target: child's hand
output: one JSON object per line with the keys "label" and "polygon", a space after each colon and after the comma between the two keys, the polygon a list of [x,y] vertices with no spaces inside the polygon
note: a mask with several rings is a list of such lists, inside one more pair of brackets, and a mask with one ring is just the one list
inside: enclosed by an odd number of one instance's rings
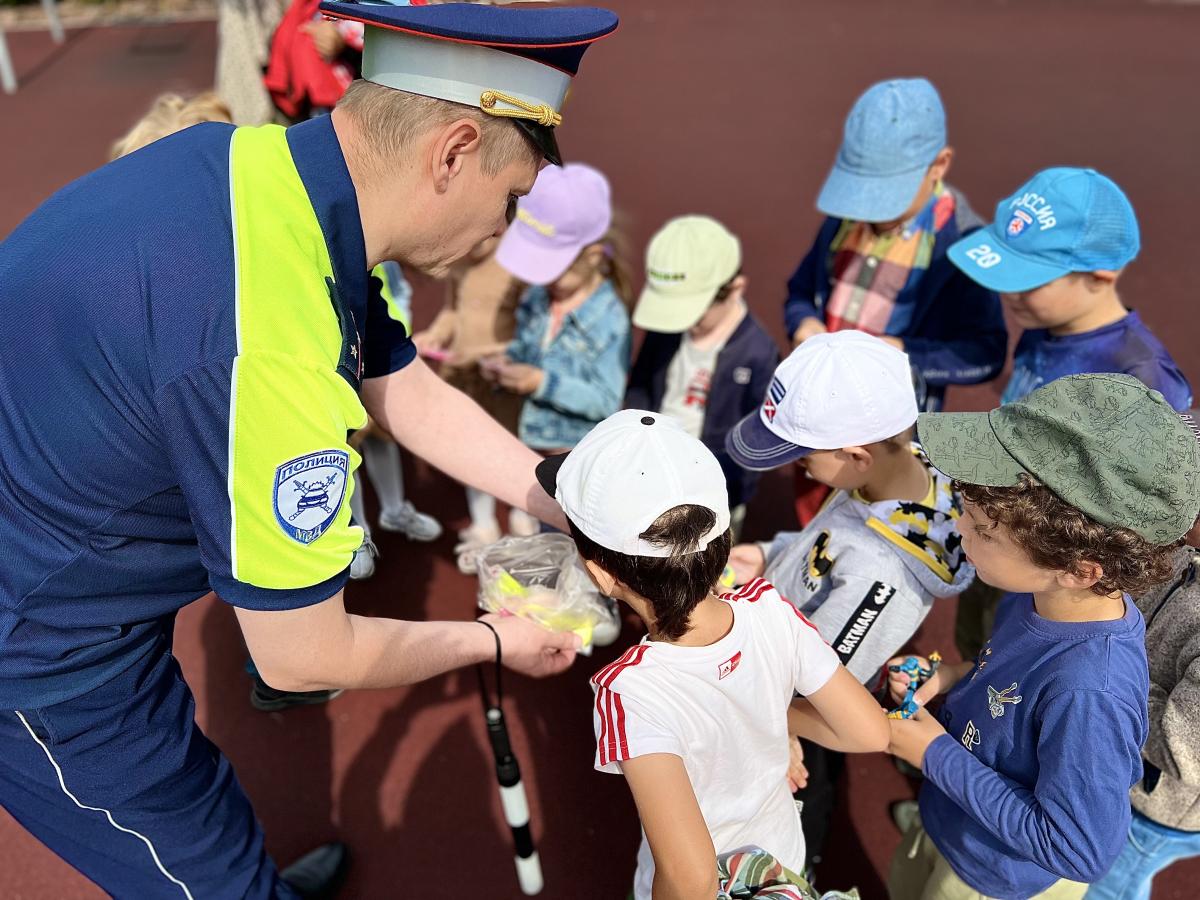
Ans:
{"label": "child's hand", "polygon": [[814,317],[808,317],[803,319],[795,331],[792,336],[792,346],[797,347],[806,340],[816,334],[825,333],[827,329],[824,323],[821,319]]}
{"label": "child's hand", "polygon": [[922,708],[911,719],[888,719],[891,736],[888,752],[917,768],[922,768],[925,754],[930,744],[938,737],[946,732],[937,719]]}
{"label": "child's hand", "polygon": [[487,381],[491,383],[498,383],[500,372],[510,364],[510,362],[506,355],[502,354],[487,356],[479,360],[479,366],[482,377]]}
{"label": "child's hand", "polygon": [[324,59],[330,61],[337,57],[345,47],[346,43],[335,23],[330,20],[321,20],[307,23],[301,26],[301,30],[310,35],[317,53]]}
{"label": "child's hand", "polygon": [[412,341],[419,353],[423,354],[429,351],[437,351],[445,349],[445,343],[437,338],[431,330],[426,329],[412,335]]}
{"label": "child's hand", "polygon": [[789,746],[790,758],[787,779],[789,791],[793,793],[797,790],[807,786],[808,778],[808,771],[804,763],[804,754],[802,745],[799,738],[795,736],[789,736]]}
{"label": "child's hand", "polygon": [[735,545],[732,549],[728,564],[735,571],[735,586],[740,586],[762,575],[765,569],[765,558],[762,550],[759,545],[752,543]]}
{"label": "child's hand", "polygon": [[[888,687],[890,696],[897,704],[902,703],[905,699],[911,679],[907,673],[891,671],[891,667],[902,665],[909,655],[894,657],[888,661]],[[917,691],[913,699],[919,706],[923,707],[940,693],[941,683],[940,678],[942,669],[938,669]],[[930,668],[930,662],[926,657],[916,656],[917,661],[924,670]]]}
{"label": "child's hand", "polygon": [[498,371],[498,383],[504,388],[516,394],[525,395],[534,393],[541,384],[544,378],[544,372],[540,368],[527,364],[510,362]]}

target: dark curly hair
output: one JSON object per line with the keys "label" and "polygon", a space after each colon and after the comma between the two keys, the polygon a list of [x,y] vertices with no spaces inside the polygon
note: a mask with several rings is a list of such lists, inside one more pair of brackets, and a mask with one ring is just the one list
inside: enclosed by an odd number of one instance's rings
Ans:
{"label": "dark curly hair", "polygon": [[716,515],[710,508],[694,505],[681,505],[664,512],[640,537],[653,545],[671,549],[671,555],[664,557],[633,556],[615,552],[592,541],[572,521],[567,522],[582,558],[596,563],[623,585],[649,602],[655,615],[654,629],[657,635],[673,640],[685,635],[692,610],[714,589],[728,561],[732,544],[732,536],[729,530],[711,541],[704,550],[696,551],[699,541],[716,525]]}
{"label": "dark curly hair", "polygon": [[1102,567],[1103,575],[1090,589],[1095,595],[1104,596],[1117,591],[1138,595],[1169,579],[1173,572],[1172,556],[1183,540],[1167,545],[1154,545],[1130,529],[1103,525],[1059,498],[1048,488],[1023,473],[1019,484],[1007,488],[956,483],[956,487],[965,500],[979,507],[988,518],[1005,526],[1015,542],[1036,566],[1047,569],[1065,571],[1082,577],[1084,564],[1093,563]]}

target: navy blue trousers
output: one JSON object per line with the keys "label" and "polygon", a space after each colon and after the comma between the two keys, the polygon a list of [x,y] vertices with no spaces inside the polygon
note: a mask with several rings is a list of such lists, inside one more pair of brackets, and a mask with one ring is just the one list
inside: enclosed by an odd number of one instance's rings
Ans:
{"label": "navy blue trousers", "polygon": [[17,821],[58,855],[114,897],[140,900],[238,898],[295,900],[296,894],[282,881],[265,849],[262,831],[228,761],[195,723],[193,696],[165,643],[109,682],[77,698],[47,707],[0,711],[0,802]]}

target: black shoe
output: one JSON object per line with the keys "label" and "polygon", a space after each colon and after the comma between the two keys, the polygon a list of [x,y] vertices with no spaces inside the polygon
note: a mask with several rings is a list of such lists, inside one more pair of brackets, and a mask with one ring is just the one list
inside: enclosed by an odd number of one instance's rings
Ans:
{"label": "black shoe", "polygon": [[281,872],[281,878],[305,900],[328,900],[335,897],[345,877],[349,862],[347,847],[342,842],[331,842],[314,849],[289,866]]}
{"label": "black shoe", "polygon": [[259,677],[255,675],[250,701],[254,708],[266,712],[277,711],[296,706],[318,705],[329,701],[341,694],[341,689],[301,692],[289,692],[276,690],[268,685]]}

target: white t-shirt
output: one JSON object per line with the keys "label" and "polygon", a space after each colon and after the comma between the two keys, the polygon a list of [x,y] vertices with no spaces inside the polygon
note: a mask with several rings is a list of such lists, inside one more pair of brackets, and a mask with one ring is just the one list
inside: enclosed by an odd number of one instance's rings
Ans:
{"label": "white t-shirt", "polygon": [[660,409],[661,414],[672,416],[681,422],[687,432],[697,439],[701,437],[711,383],[717,360],[725,342],[708,347],[698,347],[688,335],[684,334],[679,347],[668,368],[664,393]]}
{"label": "white t-shirt", "polygon": [[[595,765],[602,772],[621,773],[621,761],[655,752],[681,756],[718,854],[760,846],[794,871],[803,871],[805,847],[799,816],[785,780],[789,761],[786,713],[794,694],[809,695],[825,685],[839,665],[838,658],[807,619],[766,581],[758,579],[721,598],[732,606],[735,618],[729,634],[707,647],[685,647],[644,639],[592,678],[597,749]],[[654,865],[644,834],[635,879],[635,900],[651,900]]]}

